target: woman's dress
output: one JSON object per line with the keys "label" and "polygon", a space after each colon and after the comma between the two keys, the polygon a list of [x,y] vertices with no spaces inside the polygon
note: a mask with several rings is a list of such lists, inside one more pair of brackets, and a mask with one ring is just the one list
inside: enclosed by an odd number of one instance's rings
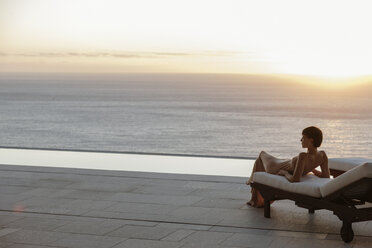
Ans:
{"label": "woman's dress", "polygon": [[272,174],[276,174],[281,170],[285,170],[289,172],[293,172],[297,159],[298,156],[296,156],[291,159],[280,159],[265,152],[263,152],[261,156],[261,159],[265,168],[265,171]]}
{"label": "woman's dress", "polygon": [[267,153],[267,152],[262,151],[260,158],[261,158],[262,163],[258,162],[256,162],[253,168],[251,178],[250,176],[249,182],[251,182],[252,176],[254,172],[263,171],[267,172],[271,174],[277,174],[281,170],[285,170],[291,173],[293,173],[298,157],[299,156],[296,156],[291,159],[280,159]]}

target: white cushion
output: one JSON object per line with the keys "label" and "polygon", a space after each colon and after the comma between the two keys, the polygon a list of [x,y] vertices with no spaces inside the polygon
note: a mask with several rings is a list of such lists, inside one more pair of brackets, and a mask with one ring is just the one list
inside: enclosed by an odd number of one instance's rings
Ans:
{"label": "white cushion", "polygon": [[360,179],[365,177],[370,178],[372,178],[372,163],[364,163],[360,165],[355,167],[354,168],[349,170],[337,177],[333,179],[328,183],[320,187],[320,191],[322,196],[323,197],[327,196],[341,188],[342,188]]}
{"label": "white cushion", "polygon": [[363,163],[368,162],[372,162],[372,159],[368,158],[355,157],[352,157],[348,158],[329,158],[328,161],[328,165],[330,169],[340,170],[343,171],[347,171]]}
{"label": "white cushion", "polygon": [[283,176],[278,175],[270,174],[266,172],[257,172],[253,173],[253,182],[259,183],[287,191],[306,195],[319,198],[325,197],[346,186],[362,178],[372,178],[372,163],[364,163],[347,171],[341,175],[333,179],[329,178],[320,178],[312,174],[308,174],[301,177],[300,182],[291,183]]}
{"label": "white cushion", "polygon": [[270,174],[266,172],[254,172],[253,175],[253,182],[255,182],[270,186],[276,188],[295,193],[297,193],[319,198],[323,197],[322,196],[320,190],[320,186],[321,186],[327,183],[333,179],[327,178],[320,178],[312,174],[308,174],[301,177],[300,182],[290,183],[288,179],[283,176],[278,175]]}

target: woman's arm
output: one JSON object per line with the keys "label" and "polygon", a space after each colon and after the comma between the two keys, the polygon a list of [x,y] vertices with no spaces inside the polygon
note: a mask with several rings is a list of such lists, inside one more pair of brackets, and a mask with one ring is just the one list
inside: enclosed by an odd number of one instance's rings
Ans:
{"label": "woman's arm", "polygon": [[324,153],[324,157],[323,161],[320,165],[321,169],[321,177],[326,178],[330,178],[330,171],[328,165],[328,158],[325,152]]}
{"label": "woman's arm", "polygon": [[278,174],[281,175],[285,176],[290,182],[299,182],[302,175],[304,169],[304,165],[306,157],[306,153],[301,152],[298,157],[293,175],[291,175],[288,171],[282,170],[280,170]]}
{"label": "woman's arm", "polygon": [[317,176],[320,177],[322,177],[322,172],[315,169],[311,171],[313,172],[312,173]]}
{"label": "woman's arm", "polygon": [[315,175],[322,178],[330,178],[330,173],[328,165],[328,158],[325,152],[324,151],[323,160],[321,164],[320,163],[321,171],[319,171],[315,169],[312,171],[314,174]]}
{"label": "woman's arm", "polygon": [[293,181],[293,177],[288,171],[282,170],[280,170],[278,174],[279,175],[285,176],[288,180],[288,181],[293,182],[292,179]]}

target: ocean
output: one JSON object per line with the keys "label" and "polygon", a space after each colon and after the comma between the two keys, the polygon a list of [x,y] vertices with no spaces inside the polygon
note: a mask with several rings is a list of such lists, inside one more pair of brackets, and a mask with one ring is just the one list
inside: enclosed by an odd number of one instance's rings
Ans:
{"label": "ocean", "polygon": [[10,147],[135,152],[240,157],[255,158],[263,150],[280,158],[290,158],[305,150],[301,145],[302,130],[308,126],[318,126],[323,132],[323,142],[319,150],[325,150],[329,157],[372,157],[372,84],[357,85],[347,90],[331,89],[261,75],[196,74],[51,74],[45,75],[29,74],[1,74],[0,79],[0,147]]}

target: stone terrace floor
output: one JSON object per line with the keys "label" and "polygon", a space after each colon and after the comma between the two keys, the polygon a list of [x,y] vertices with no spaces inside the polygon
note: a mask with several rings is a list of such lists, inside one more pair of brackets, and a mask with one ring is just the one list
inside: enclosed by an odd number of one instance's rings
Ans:
{"label": "stone terrace floor", "polygon": [[271,219],[264,218],[262,210],[245,205],[250,196],[250,188],[245,183],[246,177],[232,177],[103,170],[7,165],[0,165],[0,247],[19,248],[54,247],[104,248],[113,247],[117,248],[154,247],[165,248],[180,247],[185,248],[230,247],[309,247],[313,248],[320,247],[372,247],[372,221],[353,224],[355,236],[353,241],[347,244],[342,241],[339,234],[342,222],[328,210],[319,210],[312,214],[308,214],[307,210],[295,206],[293,202],[284,200],[273,202],[271,209]]}

